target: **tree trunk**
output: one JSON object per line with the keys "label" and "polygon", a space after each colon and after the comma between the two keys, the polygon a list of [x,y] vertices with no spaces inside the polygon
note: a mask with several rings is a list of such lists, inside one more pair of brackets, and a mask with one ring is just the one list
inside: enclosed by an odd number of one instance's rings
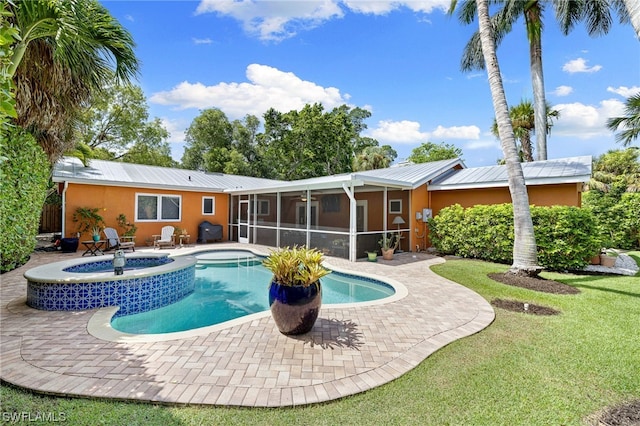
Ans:
{"label": "tree trunk", "polygon": [[636,33],[636,35],[640,40],[640,3],[636,0],[624,0],[626,8],[629,13],[631,22],[634,29]]}
{"label": "tree trunk", "polygon": [[541,11],[536,1],[534,4],[525,10],[525,19],[528,32],[530,51],[530,69],[532,80],[532,84],[534,103],[534,122],[536,138],[537,161],[547,160],[547,119],[542,60],[541,21]]}
{"label": "tree trunk", "polygon": [[495,42],[489,17],[488,0],[477,0],[479,27],[482,49],[485,61],[502,149],[504,154],[508,175],[509,186],[514,212],[514,238],[513,261],[510,272],[520,274],[534,276],[538,274],[541,269],[537,264],[537,250],[529,206],[528,194],[516,145],[514,133],[511,123],[505,94],[496,52]]}

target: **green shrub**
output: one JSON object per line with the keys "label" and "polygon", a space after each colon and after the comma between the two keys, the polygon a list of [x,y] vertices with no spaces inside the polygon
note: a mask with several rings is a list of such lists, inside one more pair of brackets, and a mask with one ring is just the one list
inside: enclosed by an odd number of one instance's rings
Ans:
{"label": "green shrub", "polygon": [[[438,215],[429,221],[431,241],[439,252],[503,263],[512,263],[514,234],[513,223],[513,211],[511,204],[479,205],[464,210],[459,204],[441,210]],[[545,268],[552,270],[578,269],[586,265],[589,259],[599,251],[601,244],[593,216],[590,211],[567,206],[541,207],[532,206],[531,211],[538,250],[538,263]]]}
{"label": "green shrub", "polygon": [[633,193],[625,192],[626,184],[620,180],[612,184],[608,193],[597,190],[591,190],[583,194],[583,208],[590,210],[594,214],[601,238],[605,247],[625,249],[640,249],[640,193]]}
{"label": "green shrub", "polygon": [[27,261],[35,246],[41,212],[46,193],[49,174],[49,164],[45,155],[41,148],[27,132],[17,128],[11,128],[0,147],[0,156],[5,158],[0,165],[2,180],[2,189],[0,193],[0,246],[2,253],[0,264],[0,270],[4,272],[14,269]]}

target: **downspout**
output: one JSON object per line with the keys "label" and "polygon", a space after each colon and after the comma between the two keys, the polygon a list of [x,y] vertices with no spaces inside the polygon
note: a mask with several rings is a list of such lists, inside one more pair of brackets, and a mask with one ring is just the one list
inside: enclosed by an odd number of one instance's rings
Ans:
{"label": "downspout", "polygon": [[61,234],[61,238],[65,238],[66,228],[66,193],[68,186],[68,181],[64,181],[63,190],[61,196],[62,194],[62,217]]}
{"label": "downspout", "polygon": [[356,252],[357,248],[356,227],[356,217],[357,203],[353,193],[353,188],[348,188],[345,182],[342,185],[344,191],[348,197],[350,201],[350,215],[349,238],[349,261],[354,262],[356,261],[357,254]]}

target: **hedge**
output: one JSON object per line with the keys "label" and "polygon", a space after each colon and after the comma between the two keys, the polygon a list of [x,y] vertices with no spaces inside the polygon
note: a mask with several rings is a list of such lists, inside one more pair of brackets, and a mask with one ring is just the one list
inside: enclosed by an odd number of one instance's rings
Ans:
{"label": "hedge", "polygon": [[[510,264],[513,260],[513,242],[514,238],[513,209],[511,204],[489,205],[479,205],[465,209],[456,204],[441,210],[429,223],[431,242],[440,253]],[[580,269],[588,264],[590,258],[601,250],[601,243],[595,221],[590,211],[574,207],[563,206],[543,207],[530,206],[538,252],[538,264],[550,270],[559,270]]]}
{"label": "hedge", "polygon": [[41,212],[46,193],[49,176],[49,164],[44,153],[32,136],[18,128],[12,128],[0,145],[0,174],[2,178],[2,189],[0,193],[0,246],[1,250],[0,271],[4,272],[14,269],[27,261],[35,246]]}

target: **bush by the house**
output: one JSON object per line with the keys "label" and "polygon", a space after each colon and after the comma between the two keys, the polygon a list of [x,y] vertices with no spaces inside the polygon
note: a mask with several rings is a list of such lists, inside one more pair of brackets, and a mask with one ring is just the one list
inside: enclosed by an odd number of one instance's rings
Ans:
{"label": "bush by the house", "polygon": [[25,263],[35,248],[40,216],[46,193],[49,174],[49,164],[43,151],[29,134],[14,127],[0,145],[0,172],[2,183],[2,189],[0,193],[0,246],[2,250],[2,258],[0,264],[0,271],[5,272],[13,269]]}
{"label": "bush by the house", "polygon": [[640,248],[640,193],[625,192],[626,186],[625,182],[620,181],[612,184],[608,192],[596,190],[591,190],[583,194],[583,207],[591,211],[595,217],[604,246],[625,249],[635,249]]}
{"label": "bush by the house", "polygon": [[[442,209],[439,214],[429,221],[430,237],[435,248],[442,253],[503,263],[512,263],[514,233],[513,222],[513,211],[511,204],[479,205],[471,208],[463,209],[459,204]],[[593,255],[598,253],[601,244],[593,217],[590,211],[568,206],[541,207],[532,206],[531,211],[538,250],[538,263],[545,268],[552,270],[576,269],[585,266]]]}

